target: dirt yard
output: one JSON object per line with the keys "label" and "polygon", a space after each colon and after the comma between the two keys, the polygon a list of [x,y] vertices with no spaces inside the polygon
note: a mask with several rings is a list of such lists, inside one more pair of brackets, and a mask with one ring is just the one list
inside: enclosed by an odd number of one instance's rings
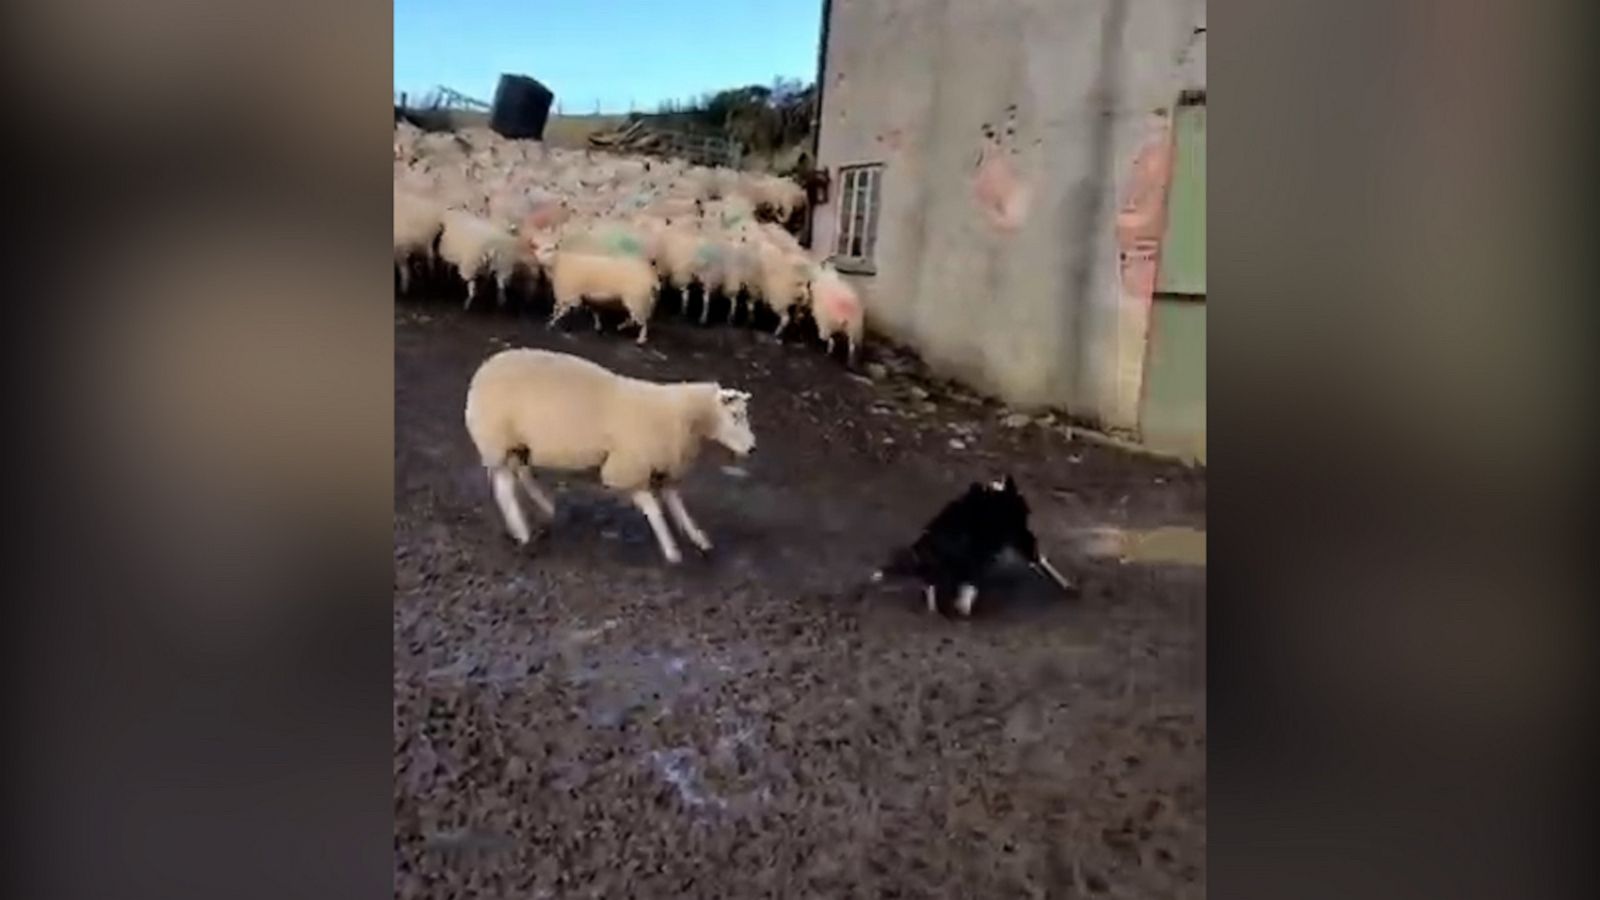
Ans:
{"label": "dirt yard", "polygon": [[[627,337],[593,334],[580,314],[558,334],[530,315],[460,309],[446,301],[396,301],[394,691],[396,896],[517,898],[818,897],[1204,897],[1205,827],[1205,568],[1092,556],[1086,528],[1204,527],[1205,474],[1067,438],[1060,426],[1004,420],[1005,410],[918,377],[905,359],[879,354],[873,380],[853,378],[815,347],[781,344],[742,327],[699,328],[661,316],[642,350]],[[560,508],[553,529],[524,551],[507,538],[461,420],[466,384],[481,359],[508,345],[575,351],[626,373],[660,379],[715,379],[751,391],[758,450],[740,463],[709,447],[684,490],[687,505],[718,546],[713,557],[665,567],[642,515],[580,478],[544,477]],[[967,483],[1011,471],[1029,496],[1040,541],[1080,590],[1067,598],[1021,567],[998,574],[969,622],[927,615],[916,586],[868,588],[866,575]]]}

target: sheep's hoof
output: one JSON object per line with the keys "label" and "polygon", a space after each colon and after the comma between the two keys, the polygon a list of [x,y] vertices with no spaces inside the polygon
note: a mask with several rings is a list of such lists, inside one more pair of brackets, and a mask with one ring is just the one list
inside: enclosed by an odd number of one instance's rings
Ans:
{"label": "sheep's hoof", "polygon": [[525,550],[544,542],[550,533],[550,526],[547,524],[531,528],[529,534],[526,538],[519,538],[514,535],[507,535],[519,549]]}

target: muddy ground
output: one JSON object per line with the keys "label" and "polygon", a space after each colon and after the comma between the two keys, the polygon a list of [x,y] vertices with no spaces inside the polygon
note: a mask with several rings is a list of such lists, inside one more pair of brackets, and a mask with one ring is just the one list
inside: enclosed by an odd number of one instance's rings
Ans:
{"label": "muddy ground", "polygon": [[[1204,527],[1204,474],[1068,437],[1061,425],[1004,421],[1005,410],[917,376],[914,360],[878,351],[872,379],[852,377],[815,347],[778,343],[745,328],[698,328],[663,317],[643,350],[615,334],[593,335],[582,315],[557,334],[526,313],[462,311],[451,301],[398,301],[396,313],[394,694],[396,895],[404,897],[1203,897],[1205,844],[1204,568],[1091,556],[1085,528]],[[526,551],[506,537],[461,420],[466,385],[478,362],[503,346],[549,347],[578,353],[626,373],[660,379],[713,378],[751,391],[757,453],[738,464],[711,448],[684,489],[687,505],[718,546],[712,558],[665,567],[642,515],[583,479],[546,476],[560,507],[553,528]],[[1017,566],[996,574],[969,622],[926,615],[915,586],[866,589],[864,576],[968,483],[1012,471],[1030,498],[1041,542],[1080,588],[1069,598]]]}

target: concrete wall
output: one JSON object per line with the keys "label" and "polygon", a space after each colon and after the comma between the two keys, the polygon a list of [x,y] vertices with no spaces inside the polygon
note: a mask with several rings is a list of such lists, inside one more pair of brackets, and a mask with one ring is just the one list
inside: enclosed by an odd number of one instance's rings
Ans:
{"label": "concrete wall", "polygon": [[[1203,76],[1203,54],[1196,60],[1205,13],[1203,0],[832,0],[817,163],[832,170],[837,190],[839,165],[885,163],[875,275],[855,278],[866,297],[871,327],[916,347],[931,365],[1020,406],[1055,406],[1110,426],[1134,429],[1138,424],[1139,379],[1150,297],[1126,299],[1120,283],[1116,219],[1134,156],[1170,113],[1180,90]],[[985,217],[974,186],[981,158],[1004,171],[995,177],[1022,213],[1014,230]],[[816,210],[813,240],[819,250],[833,247],[838,211],[833,203]]]}

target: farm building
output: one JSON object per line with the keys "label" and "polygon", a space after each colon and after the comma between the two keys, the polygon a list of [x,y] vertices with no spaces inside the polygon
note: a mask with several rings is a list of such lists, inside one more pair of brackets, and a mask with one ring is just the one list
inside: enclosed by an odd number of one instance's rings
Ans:
{"label": "farm building", "polygon": [[1152,447],[1202,459],[1205,452],[1205,5],[1198,0],[825,0],[819,61],[820,115],[815,158],[830,187],[812,217],[812,247],[833,254],[868,298],[872,328],[916,348],[930,364],[1021,407],[1055,407],[1107,429],[1132,433]]}

